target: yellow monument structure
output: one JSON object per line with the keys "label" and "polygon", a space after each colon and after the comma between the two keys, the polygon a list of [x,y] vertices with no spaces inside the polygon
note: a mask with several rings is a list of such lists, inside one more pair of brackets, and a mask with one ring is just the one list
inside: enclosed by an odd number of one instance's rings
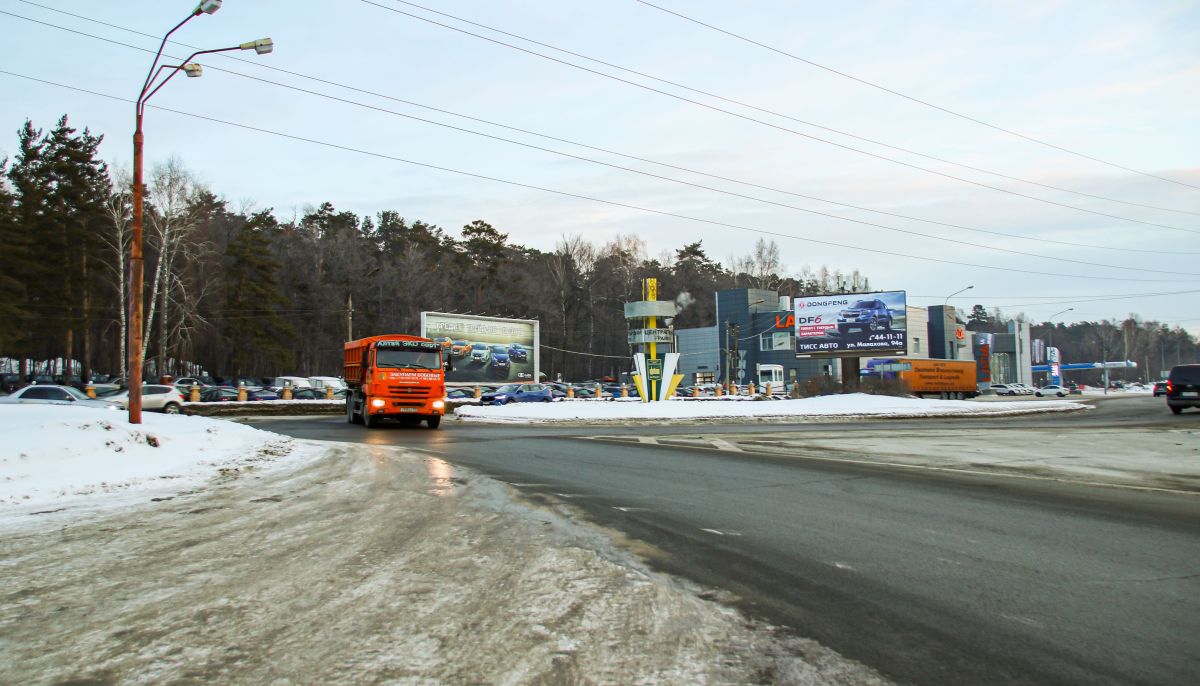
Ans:
{"label": "yellow monument structure", "polygon": [[649,278],[643,281],[643,300],[624,304],[625,317],[630,323],[628,342],[635,348],[634,363],[635,371],[633,379],[643,402],[666,400],[671,399],[683,377],[677,373],[679,356],[678,352],[659,353],[658,345],[674,347],[673,328],[664,320],[673,319],[676,313],[674,301],[657,301],[657,279]]}

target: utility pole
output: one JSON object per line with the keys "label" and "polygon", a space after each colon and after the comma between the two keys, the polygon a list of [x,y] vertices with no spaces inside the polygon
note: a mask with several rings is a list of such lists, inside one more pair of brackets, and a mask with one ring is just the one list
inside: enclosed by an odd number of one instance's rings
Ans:
{"label": "utility pole", "polygon": [[353,341],[352,328],[353,309],[352,300],[352,294],[348,292],[347,299],[346,313],[347,329],[347,341]]}

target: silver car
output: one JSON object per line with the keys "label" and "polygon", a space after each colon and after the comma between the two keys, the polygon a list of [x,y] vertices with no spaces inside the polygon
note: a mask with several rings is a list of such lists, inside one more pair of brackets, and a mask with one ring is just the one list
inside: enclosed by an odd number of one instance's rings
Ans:
{"label": "silver car", "polygon": [[[174,386],[148,384],[142,386],[142,410],[162,412],[168,414],[177,414],[181,413],[184,397]],[[128,409],[129,395],[127,390],[118,394],[104,398],[121,409]]]}
{"label": "silver car", "polygon": [[115,410],[117,406],[108,402],[90,399],[86,394],[71,386],[42,384],[23,387],[4,397],[0,397],[0,403],[13,404],[52,404]]}

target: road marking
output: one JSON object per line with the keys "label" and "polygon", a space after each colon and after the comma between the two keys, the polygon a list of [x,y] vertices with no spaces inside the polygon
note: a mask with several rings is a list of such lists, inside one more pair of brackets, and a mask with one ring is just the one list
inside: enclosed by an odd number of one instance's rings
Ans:
{"label": "road marking", "polygon": [[738,537],[742,535],[742,534],[738,532],[728,531],[722,531],[714,529],[706,528],[702,528],[699,530],[709,533],[720,536],[725,536]]}
{"label": "road marking", "polygon": [[585,495],[579,494],[555,493],[554,495],[564,498],[568,499],[586,497]]}
{"label": "road marking", "polygon": [[1043,623],[1028,617],[1017,616],[1000,613],[999,616],[1006,619],[1036,628],[1045,628]]}
{"label": "road marking", "polygon": [[643,444],[648,444],[657,445],[658,443],[656,438],[652,437],[642,436],[637,437],[637,442]]}
{"label": "road marking", "polygon": [[718,449],[726,451],[739,452],[744,452],[742,448],[726,440],[718,438],[710,438],[705,439]]}
{"label": "road marking", "polygon": [[628,513],[629,512],[633,512],[646,511],[646,508],[635,507],[619,506],[614,506],[611,508],[619,511]]}
{"label": "road marking", "polygon": [[855,568],[850,565],[843,563],[834,561],[829,563],[836,568],[839,569],[851,571],[856,571]]}

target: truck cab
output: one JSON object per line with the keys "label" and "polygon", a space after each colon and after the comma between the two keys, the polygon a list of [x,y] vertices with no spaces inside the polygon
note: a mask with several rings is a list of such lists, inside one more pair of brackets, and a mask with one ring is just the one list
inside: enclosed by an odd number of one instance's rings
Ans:
{"label": "truck cab", "polygon": [[344,376],[348,389],[346,400],[346,414],[348,423],[361,423],[371,429],[384,419],[396,419],[404,424],[414,425],[424,420],[431,429],[438,428],[445,409],[444,361],[443,354],[444,348],[440,342],[410,335],[392,334],[371,337],[346,343],[344,347]]}

